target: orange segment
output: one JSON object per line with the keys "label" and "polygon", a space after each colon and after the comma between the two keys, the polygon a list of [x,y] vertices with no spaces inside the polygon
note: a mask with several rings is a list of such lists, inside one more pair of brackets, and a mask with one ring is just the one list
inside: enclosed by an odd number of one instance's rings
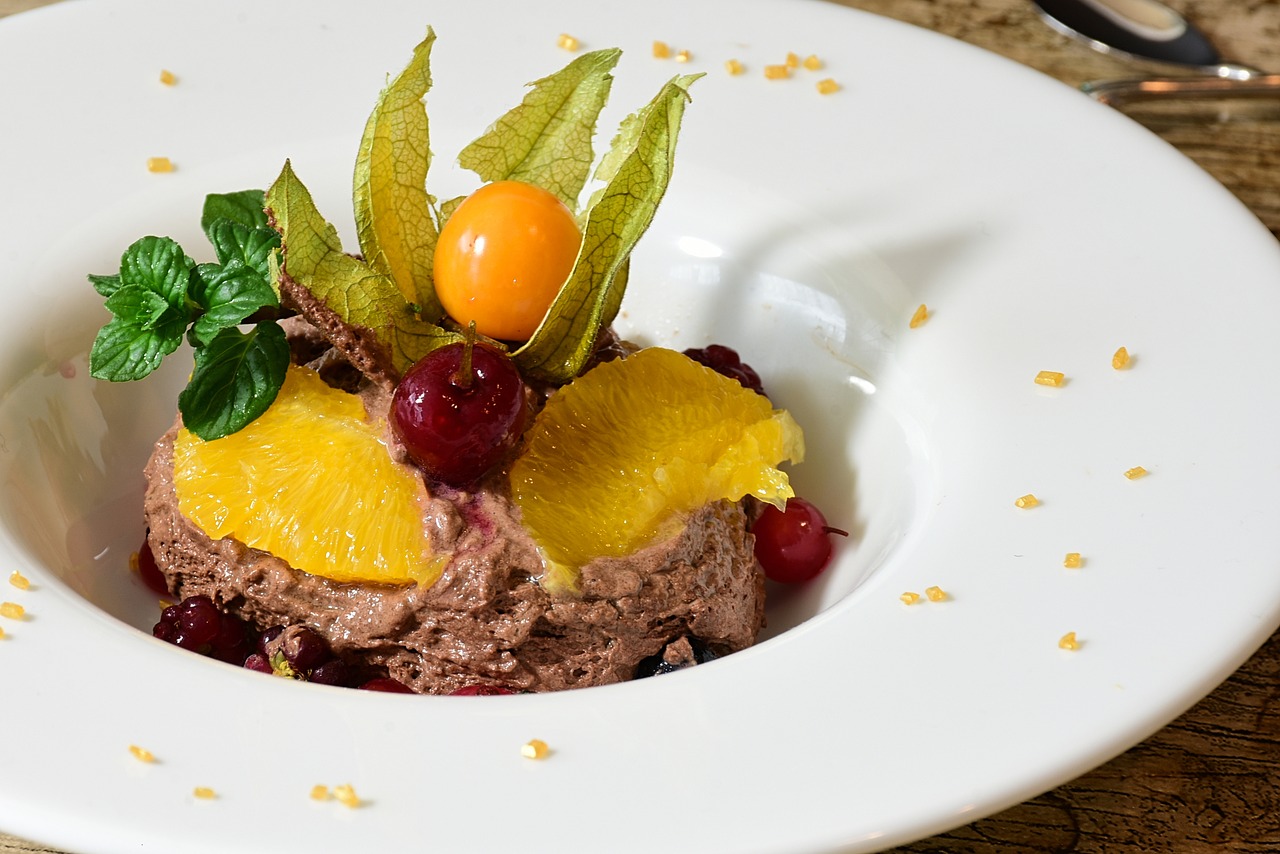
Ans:
{"label": "orange segment", "polygon": [[283,387],[269,410],[238,433],[207,442],[182,429],[175,443],[175,482],[181,511],[212,538],[233,537],[251,547],[270,552],[299,570],[340,581],[431,584],[439,575],[445,560],[431,555],[423,524],[424,488],[413,469],[393,462],[382,440],[383,426],[369,421],[359,397],[327,386],[314,371],[291,366]]}
{"label": "orange segment", "polygon": [[674,351],[651,347],[621,360],[600,364],[552,396],[528,433],[527,445],[509,473],[513,497],[547,564],[542,583],[552,589],[574,589],[579,568],[597,556],[622,556],[676,533],[688,513],[717,500],[737,500],[749,494],[780,507],[793,493],[786,474],[776,467],[784,460],[802,461],[804,450],[802,431],[787,412],[777,409],[764,397]]}

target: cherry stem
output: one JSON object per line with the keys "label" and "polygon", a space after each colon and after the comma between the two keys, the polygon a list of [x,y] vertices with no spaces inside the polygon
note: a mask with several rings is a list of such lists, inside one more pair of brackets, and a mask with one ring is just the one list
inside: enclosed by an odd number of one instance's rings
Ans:
{"label": "cherry stem", "polygon": [[472,355],[477,335],[475,322],[473,319],[469,324],[464,336],[464,348],[461,362],[458,369],[452,377],[452,381],[455,386],[464,389],[470,388],[473,380]]}
{"label": "cherry stem", "polygon": [[849,536],[849,532],[841,529],[828,526],[823,527],[824,532],[830,535],[831,534],[847,537]]}

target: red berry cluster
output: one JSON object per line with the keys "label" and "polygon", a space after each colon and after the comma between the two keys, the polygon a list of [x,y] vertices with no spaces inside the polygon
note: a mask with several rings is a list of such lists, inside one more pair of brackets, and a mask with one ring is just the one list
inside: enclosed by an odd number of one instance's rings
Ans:
{"label": "red berry cluster", "polygon": [[251,624],[219,609],[209,597],[201,595],[184,598],[182,602],[167,607],[153,630],[154,636],[188,650],[251,670],[320,684],[386,692],[416,693],[402,683],[390,677],[366,678],[333,653],[327,641],[315,631],[305,626],[274,626],[260,632]]}
{"label": "red berry cluster", "polygon": [[256,634],[251,626],[238,618],[221,612],[208,596],[194,596],[165,608],[153,629],[154,636],[187,650],[230,663],[241,664],[253,649]]}
{"label": "red berry cluster", "polygon": [[713,344],[703,348],[692,348],[684,350],[684,355],[726,376],[736,380],[744,387],[763,395],[765,394],[760,376],[751,366],[743,362],[735,350],[724,345]]}
{"label": "red berry cluster", "polygon": [[[394,678],[361,674],[334,653],[323,636],[306,626],[273,626],[260,633],[252,623],[221,610],[208,595],[195,595],[166,607],[152,630],[153,636],[192,652],[257,671],[320,684],[386,692],[416,693]],[[150,544],[145,541],[139,552],[139,573],[148,587],[160,595],[171,596],[166,579],[157,566]]]}

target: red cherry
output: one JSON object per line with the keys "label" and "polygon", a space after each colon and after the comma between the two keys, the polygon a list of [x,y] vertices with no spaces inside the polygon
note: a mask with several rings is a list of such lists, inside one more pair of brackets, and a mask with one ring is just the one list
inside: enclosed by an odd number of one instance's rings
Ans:
{"label": "red cherry", "polygon": [[412,459],[433,479],[455,487],[467,487],[499,463],[515,446],[523,429],[526,411],[524,383],[513,363],[502,353],[486,344],[450,344],[431,352],[404,374],[393,395],[389,422]]}
{"label": "red cherry", "polygon": [[822,513],[811,502],[798,498],[792,498],[787,501],[785,513],[770,505],[766,506],[752,528],[755,539],[755,555],[770,580],[783,583],[800,583],[814,578],[824,570],[830,561],[833,550],[829,534],[847,535],[846,532],[828,526]]}

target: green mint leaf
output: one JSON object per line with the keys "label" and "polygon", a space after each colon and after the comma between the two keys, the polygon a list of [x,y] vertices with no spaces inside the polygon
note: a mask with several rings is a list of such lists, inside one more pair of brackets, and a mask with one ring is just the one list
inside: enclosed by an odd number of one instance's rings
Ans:
{"label": "green mint leaf", "polygon": [[104,297],[109,297],[122,286],[119,274],[103,275],[89,274],[88,278],[91,283],[97,292]]}
{"label": "green mint leaf", "polygon": [[90,355],[90,373],[94,378],[120,382],[142,379],[154,371],[165,356],[173,352],[181,344],[187,322],[170,320],[152,328],[145,328],[137,323],[117,317],[100,329],[95,338]]}
{"label": "green mint leaf", "polygon": [[258,272],[264,280],[269,281],[270,274],[268,258],[280,244],[279,234],[269,227],[250,227],[227,218],[220,218],[212,222],[206,231],[220,264],[226,264],[233,260],[239,260]]}
{"label": "green mint leaf", "polygon": [[239,430],[263,413],[275,399],[284,381],[290,359],[290,349],[283,329],[272,321],[264,321],[246,334],[233,327],[221,330],[207,345],[196,350],[194,370],[187,388],[179,395],[179,407],[185,427],[206,441],[223,437]]}
{"label": "green mint leaf", "polygon": [[320,215],[310,194],[287,162],[267,193],[267,204],[275,226],[282,236],[283,266],[279,282],[282,294],[322,331],[335,327],[334,320],[363,333],[363,343],[377,346],[353,349],[344,335],[329,338],[365,374],[378,381],[394,381],[425,354],[445,344],[462,340],[462,336],[419,319],[392,279],[363,261],[343,252],[336,229]]}
{"label": "green mint leaf", "polygon": [[143,330],[153,329],[166,313],[171,311],[171,307],[167,301],[158,294],[137,285],[126,285],[117,289],[105,302],[105,307],[118,319],[134,325]]}
{"label": "green mint leaf", "polygon": [[176,242],[166,237],[147,236],[138,240],[127,249],[121,260],[120,279],[123,285],[135,285],[156,293],[177,311],[185,311],[186,293],[191,273],[195,265]]}
{"label": "green mint leaf", "polygon": [[206,345],[223,329],[237,325],[259,309],[267,306],[278,307],[278,299],[264,276],[238,259],[233,259],[222,266],[210,264],[200,265],[192,279],[191,299],[203,307],[204,312],[195,323],[191,332],[193,343]]}
{"label": "green mint leaf", "polygon": [[225,194],[211,194],[206,197],[202,212],[201,228],[211,239],[210,230],[214,223],[220,219],[230,220],[250,229],[269,226],[264,208],[265,204],[264,193],[261,189],[251,189]]}
{"label": "green mint leaf", "polygon": [[187,290],[195,264],[171,238],[148,236],[138,240],[124,252],[119,276],[89,276],[95,287],[106,298],[106,306],[114,318],[97,333],[90,354],[90,372],[93,377],[113,381],[129,381],[143,378],[155,370],[165,356],[177,349],[190,322],[192,312],[187,300]]}
{"label": "green mint leaf", "polygon": [[589,52],[575,59],[558,72],[534,82],[522,102],[499,119],[479,138],[463,149],[458,158],[459,165],[476,172],[485,183],[510,179],[537,185],[555,194],[572,210],[578,211],[578,197],[589,175],[594,157],[592,141],[598,117],[608,98],[612,83],[611,72],[622,54],[618,48]]}
{"label": "green mint leaf", "polygon": [[431,159],[428,118],[423,100],[432,83],[428,58],[436,36],[429,27],[425,39],[415,47],[410,64],[382,91],[364,129],[357,156],[353,182],[353,196],[358,237],[363,256],[375,270],[393,279],[406,301],[422,306],[425,318],[434,322],[445,313],[434,293],[432,269],[434,251],[438,236],[425,183]]}
{"label": "green mint leaf", "polygon": [[612,148],[597,170],[606,184],[593,195],[584,226],[583,245],[573,271],[531,339],[513,355],[518,366],[530,376],[553,383],[567,383],[585,367],[601,329],[614,321],[625,286],[629,255],[649,225],[671,177],[678,133],[690,85],[701,75],[686,75],[672,79],[650,103],[623,121]]}

